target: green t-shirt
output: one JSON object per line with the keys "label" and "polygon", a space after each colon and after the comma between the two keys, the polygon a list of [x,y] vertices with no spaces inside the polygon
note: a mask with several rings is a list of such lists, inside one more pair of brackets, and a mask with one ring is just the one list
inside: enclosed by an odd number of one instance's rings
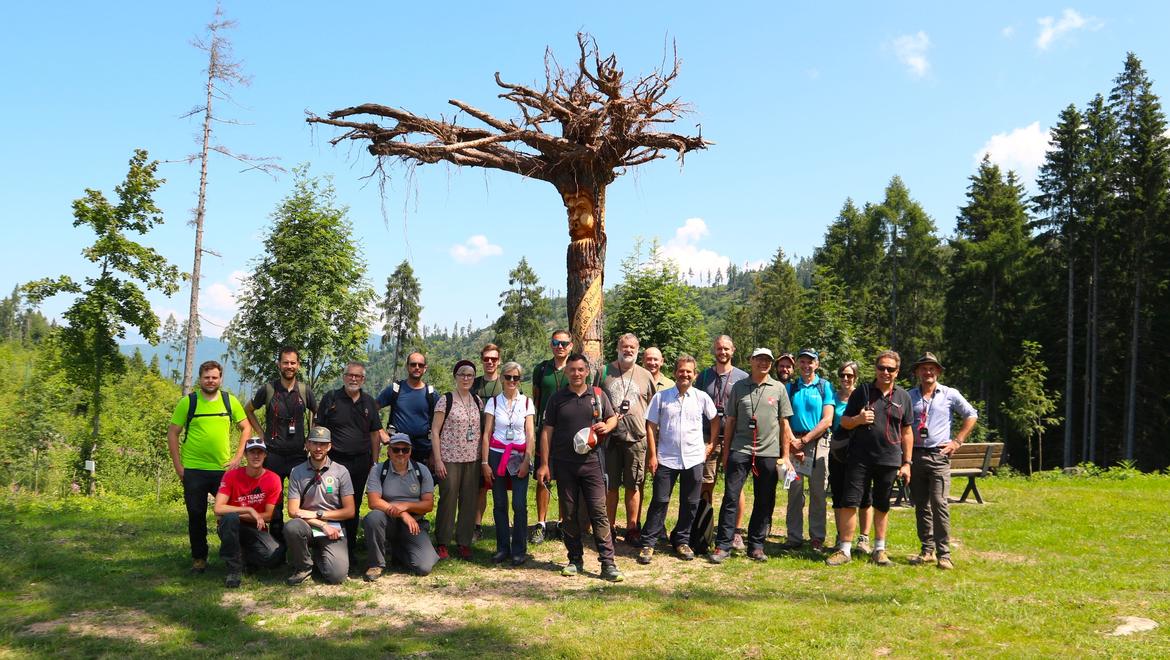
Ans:
{"label": "green t-shirt", "polygon": [[729,400],[734,403],[733,413],[736,417],[735,433],[729,451],[752,454],[753,433],[749,425],[753,413],[757,420],[756,439],[756,455],[763,457],[781,457],[780,438],[780,418],[792,418],[793,412],[786,389],[780,382],[769,376],[758,385],[749,377],[736,382],[732,387]]}
{"label": "green t-shirt", "polygon": [[[181,435],[180,457],[183,468],[207,470],[222,470],[234,454],[231,444],[231,427],[246,418],[243,407],[235,396],[228,393],[231,409],[230,420],[219,392],[210,402],[204,398],[202,391],[198,391],[196,398],[196,416],[192,419],[185,438]],[[186,424],[189,402],[189,396],[183,396],[175,407],[170,423],[181,428]]]}
{"label": "green t-shirt", "polygon": [[540,398],[537,402],[537,428],[543,424],[544,412],[548,401],[555,392],[568,386],[568,378],[564,371],[564,367],[556,370],[553,359],[548,359],[538,364],[533,371],[533,387],[538,387],[540,391]]}

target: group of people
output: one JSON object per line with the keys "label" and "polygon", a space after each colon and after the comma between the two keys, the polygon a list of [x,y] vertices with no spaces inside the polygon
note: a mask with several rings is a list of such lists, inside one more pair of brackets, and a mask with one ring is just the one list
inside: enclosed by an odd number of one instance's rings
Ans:
{"label": "group of people", "polygon": [[[365,580],[379,580],[391,560],[420,576],[451,555],[470,560],[491,490],[496,534],[493,562],[520,566],[528,560],[528,545],[558,534],[566,547],[565,577],[584,572],[583,534],[592,532],[604,580],[623,580],[615,559],[617,504],[624,491],[624,541],[638,549],[637,562],[649,565],[663,540],[682,561],[703,553],[717,565],[738,552],[762,562],[781,481],[787,490],[785,551],[811,545],[832,567],[850,562],[857,551],[879,565],[890,565],[886,543],[891,494],[897,480],[910,484],[921,548],[910,563],[953,568],[949,544],[949,457],[975,428],[976,412],[958,391],[938,383],[943,364],[929,352],[910,365],[917,385],[908,392],[896,384],[902,361],[894,350],[876,356],[874,381],[858,385],[859,367],[854,361],[837,366],[837,387],[822,376],[816,349],[774,355],[767,347],[752,350],[749,373],[732,366],[736,348],[730,336],[719,336],[711,346],[715,364],[699,372],[693,355],[676,355],[672,379],[663,374],[664,356],[655,346],[642,349],[635,334],[618,337],[615,361],[595,366],[574,349],[570,333],[558,329],[550,340],[552,356],[533,368],[530,397],[522,393],[523,366],[501,360],[499,347],[489,343],[480,351],[481,373],[470,359],[454,364],[454,390],[442,394],[425,381],[427,357],[417,351],[407,357],[407,376],[373,395],[365,390],[365,366],[357,361],[345,365],[343,385],[318,399],[299,377],[299,354],[293,346],[280,349],[277,377],[260,387],[245,405],[221,387],[222,366],[212,360],[199,366],[199,388],[177,402],[168,431],[169,452],[183,487],[194,573],[207,571],[207,502],[213,496],[227,587],[239,586],[244,569],[291,563],[290,586],[302,583],[315,573],[326,583],[341,583],[358,560],[359,522],[366,538]],[[723,474],[722,500],[709,519],[710,543],[699,543],[701,502],[714,506],[714,485]],[[826,515],[830,496],[836,521],[837,542],[826,545]],[[668,535],[665,524],[676,483],[679,487],[677,522]],[[529,533],[528,485],[534,476],[537,522]],[[643,490],[649,473],[654,486],[643,526]],[[548,518],[554,481],[559,502],[559,522]],[[753,485],[749,524],[744,485],[750,476]],[[231,427],[239,426],[241,440],[232,452]],[[433,543],[427,516],[435,508],[438,493]]]}

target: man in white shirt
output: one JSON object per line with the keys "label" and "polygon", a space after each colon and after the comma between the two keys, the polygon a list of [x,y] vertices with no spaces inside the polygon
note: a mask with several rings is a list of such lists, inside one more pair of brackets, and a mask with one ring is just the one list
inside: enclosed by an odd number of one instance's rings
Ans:
{"label": "man in white shirt", "polygon": [[680,505],[677,523],[670,536],[671,545],[682,560],[693,560],[695,555],[690,546],[690,533],[701,495],[704,463],[713,450],[719,424],[710,424],[710,436],[705,439],[703,431],[708,421],[717,419],[718,415],[714,401],[704,390],[690,387],[696,375],[696,360],[688,355],[682,355],[675,361],[675,386],[654,395],[646,412],[647,430],[647,467],[654,476],[653,496],[647,515],[638,562],[645,565],[651,563],[656,542],[665,532],[665,518],[675,483],[681,476]]}

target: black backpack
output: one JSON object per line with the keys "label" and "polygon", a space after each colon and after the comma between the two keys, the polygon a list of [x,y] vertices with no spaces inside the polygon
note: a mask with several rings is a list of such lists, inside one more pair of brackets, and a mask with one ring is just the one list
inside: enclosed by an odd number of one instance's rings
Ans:
{"label": "black backpack", "polygon": [[711,505],[706,499],[700,498],[691,530],[690,545],[693,551],[698,554],[705,554],[713,550],[715,537],[714,516],[714,511]]}

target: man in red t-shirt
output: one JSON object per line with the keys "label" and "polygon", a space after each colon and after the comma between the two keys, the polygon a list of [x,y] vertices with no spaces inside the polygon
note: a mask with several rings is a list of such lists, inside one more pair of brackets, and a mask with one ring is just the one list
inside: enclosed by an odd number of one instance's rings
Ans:
{"label": "man in red t-shirt", "polygon": [[271,568],[283,563],[284,549],[269,531],[268,524],[272,518],[276,504],[280,501],[282,486],[280,476],[263,467],[268,448],[260,437],[251,437],[245,446],[246,465],[229,471],[224,474],[215,499],[214,511],[218,519],[217,531],[221,541],[220,555],[227,566],[226,587],[233,588],[240,586],[244,562],[252,566]]}

